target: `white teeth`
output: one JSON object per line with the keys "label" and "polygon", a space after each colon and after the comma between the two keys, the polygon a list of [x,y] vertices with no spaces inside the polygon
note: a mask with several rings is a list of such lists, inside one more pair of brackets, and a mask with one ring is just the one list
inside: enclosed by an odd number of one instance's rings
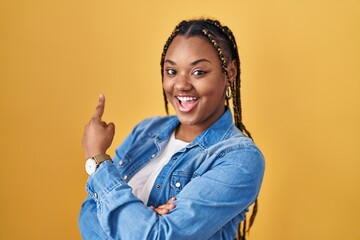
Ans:
{"label": "white teeth", "polygon": [[192,101],[197,99],[194,97],[178,97],[177,96],[178,100],[183,101]]}

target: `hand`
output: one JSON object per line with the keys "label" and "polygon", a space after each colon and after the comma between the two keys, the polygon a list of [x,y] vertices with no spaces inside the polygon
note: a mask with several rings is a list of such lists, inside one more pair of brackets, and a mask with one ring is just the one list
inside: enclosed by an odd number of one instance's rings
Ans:
{"label": "hand", "polygon": [[161,205],[156,208],[154,206],[150,206],[150,208],[158,214],[160,215],[164,215],[168,214],[170,210],[174,209],[176,206],[176,205],[172,203],[177,199],[174,197],[173,197],[171,198],[170,198],[168,202],[166,204],[162,205]]}
{"label": "hand", "polygon": [[89,123],[85,127],[82,141],[82,145],[86,159],[97,155],[106,153],[106,151],[111,145],[115,132],[115,125],[112,123],[108,123],[108,124],[101,119],[103,115],[105,106],[105,99],[104,95],[100,95],[98,104],[94,113]]}

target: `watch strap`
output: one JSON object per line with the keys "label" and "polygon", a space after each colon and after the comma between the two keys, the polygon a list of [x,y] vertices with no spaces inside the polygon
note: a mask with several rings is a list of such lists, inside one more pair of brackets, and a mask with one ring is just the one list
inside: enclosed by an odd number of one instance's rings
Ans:
{"label": "watch strap", "polygon": [[95,156],[94,157],[93,155],[92,160],[93,158],[96,163],[96,165],[100,165],[103,162],[108,160],[112,161],[112,159],[109,155],[105,154],[100,154]]}

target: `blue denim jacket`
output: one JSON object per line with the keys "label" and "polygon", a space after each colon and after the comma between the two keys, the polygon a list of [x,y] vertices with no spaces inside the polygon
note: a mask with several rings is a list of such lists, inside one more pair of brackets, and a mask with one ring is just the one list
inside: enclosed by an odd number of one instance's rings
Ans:
{"label": "blue denim jacket", "polygon": [[[116,151],[113,163],[107,161],[100,165],[99,169],[89,177],[86,186],[88,197],[83,204],[79,218],[80,231],[83,239],[120,239],[124,240],[157,239],[217,239],[235,239],[238,223],[243,220],[249,206],[254,202],[258,195],[264,174],[264,157],[251,140],[243,135],[232,122],[231,112],[228,108],[221,118],[199,136],[185,148],[174,154],[158,175],[150,194],[147,206],[131,193],[131,188],[126,184],[136,172],[160,153],[179,121],[176,116],[158,117],[145,120],[135,127],[131,133]],[[170,211],[167,215],[158,215],[152,210],[148,206],[157,206],[166,203],[172,196],[176,196],[175,209]]]}

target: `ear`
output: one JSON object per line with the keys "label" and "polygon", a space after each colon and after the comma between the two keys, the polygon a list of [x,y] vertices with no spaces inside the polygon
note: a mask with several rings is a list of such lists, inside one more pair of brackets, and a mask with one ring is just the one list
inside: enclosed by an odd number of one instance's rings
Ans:
{"label": "ear", "polygon": [[232,60],[228,65],[227,67],[230,83],[234,82],[238,73],[237,70],[237,64],[235,60]]}

